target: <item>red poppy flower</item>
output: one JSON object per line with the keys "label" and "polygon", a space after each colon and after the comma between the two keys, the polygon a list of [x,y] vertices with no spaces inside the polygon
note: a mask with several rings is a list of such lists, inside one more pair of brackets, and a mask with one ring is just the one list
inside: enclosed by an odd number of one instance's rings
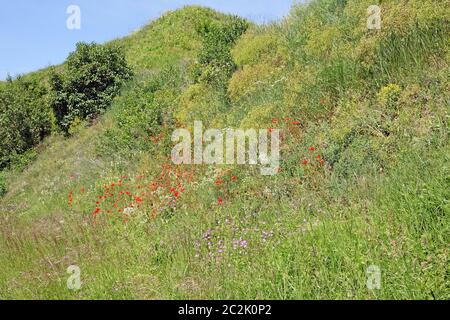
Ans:
{"label": "red poppy flower", "polygon": [[94,218],[101,210],[101,209],[97,207],[94,211],[93,214]]}
{"label": "red poppy flower", "polygon": [[309,150],[311,151],[315,151],[316,150],[315,147],[310,147]]}
{"label": "red poppy flower", "polygon": [[223,204],[223,200],[220,196],[218,199],[218,205],[222,205]]}
{"label": "red poppy flower", "polygon": [[302,163],[304,166],[308,165],[309,161],[308,163],[308,160],[303,160]]}
{"label": "red poppy flower", "polygon": [[237,180],[237,176],[232,176],[231,180],[232,178],[232,181],[236,181]]}

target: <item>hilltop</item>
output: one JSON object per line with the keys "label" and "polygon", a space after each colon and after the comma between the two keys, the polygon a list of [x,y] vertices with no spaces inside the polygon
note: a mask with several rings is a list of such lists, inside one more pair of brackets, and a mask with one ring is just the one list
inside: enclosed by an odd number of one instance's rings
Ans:
{"label": "hilltop", "polygon": [[[44,139],[12,160],[2,174],[7,191],[0,200],[0,298],[103,299],[355,299],[448,299],[450,165],[449,160],[449,12],[444,1],[382,1],[382,30],[367,30],[367,9],[371,1],[316,0],[307,5],[295,5],[284,21],[262,26],[196,6],[170,12],[127,37],[104,45],[122,48],[133,74],[105,112],[93,121],[82,121],[72,128],[70,138],[55,129],[48,104],[39,105],[49,116]],[[190,128],[197,119],[212,128],[282,128],[283,136],[279,174],[271,177],[262,176],[254,166],[176,166],[168,160],[172,145],[170,138],[174,128]],[[66,289],[68,265],[80,266],[82,287],[78,292]],[[381,271],[382,286],[376,290],[367,289],[367,270],[374,266]],[[65,64],[23,76],[47,84],[51,72],[65,69]],[[46,92],[38,100],[48,102]]]}

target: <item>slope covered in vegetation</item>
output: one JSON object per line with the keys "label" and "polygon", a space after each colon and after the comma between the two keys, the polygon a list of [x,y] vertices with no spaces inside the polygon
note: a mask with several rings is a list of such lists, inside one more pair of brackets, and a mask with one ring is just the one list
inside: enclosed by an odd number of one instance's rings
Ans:
{"label": "slope covered in vegetation", "polygon": [[[32,151],[38,154],[23,171],[11,168],[2,174],[8,191],[0,200],[0,298],[246,298],[250,299],[343,298],[383,299],[392,298],[449,298],[448,266],[450,173],[449,162],[449,8],[445,1],[420,0],[382,1],[382,30],[367,30],[367,10],[372,0],[316,0],[305,6],[296,5],[282,22],[258,27],[243,20],[197,7],[188,7],[168,14],[126,38],[107,44],[122,47],[134,75],[102,116],[92,123],[81,121],[71,129],[71,138],[54,133]],[[255,166],[175,166],[168,158],[172,149],[171,134],[176,127],[191,127],[196,119],[213,128],[281,128],[283,134],[280,172],[272,177],[261,176]],[[67,290],[68,265],[80,266],[82,286],[79,291]],[[369,266],[376,266],[381,272],[381,289],[371,290],[366,285]],[[48,78],[47,72],[26,76]]]}

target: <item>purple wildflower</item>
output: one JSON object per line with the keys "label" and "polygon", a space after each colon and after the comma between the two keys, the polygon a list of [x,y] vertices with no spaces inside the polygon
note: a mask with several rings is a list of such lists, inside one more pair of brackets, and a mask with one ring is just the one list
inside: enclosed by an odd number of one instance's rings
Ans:
{"label": "purple wildflower", "polygon": [[273,236],[273,231],[267,232],[263,231],[262,234],[262,239],[264,242],[268,240],[267,239]]}

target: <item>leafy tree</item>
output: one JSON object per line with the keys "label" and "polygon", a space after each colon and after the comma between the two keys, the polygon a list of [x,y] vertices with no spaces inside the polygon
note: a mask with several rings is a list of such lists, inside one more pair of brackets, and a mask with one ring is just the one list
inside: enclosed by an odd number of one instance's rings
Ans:
{"label": "leafy tree", "polygon": [[51,132],[53,115],[47,101],[47,89],[35,79],[26,79],[20,77],[14,81],[10,80],[3,85],[0,90],[0,169],[4,168],[13,158],[24,153],[26,151],[39,143],[45,136]]}
{"label": "leafy tree", "polygon": [[75,119],[87,120],[91,120],[103,112],[107,109],[125,81],[131,77],[132,73],[127,64],[124,53],[120,48],[111,46],[104,46],[93,43],[89,44],[85,43],[78,43],[75,51],[70,54],[66,62],[66,70],[62,73],[54,73],[51,78],[51,85],[53,93],[52,101],[52,105],[56,118],[58,124],[65,133],[68,133],[70,126]]}

